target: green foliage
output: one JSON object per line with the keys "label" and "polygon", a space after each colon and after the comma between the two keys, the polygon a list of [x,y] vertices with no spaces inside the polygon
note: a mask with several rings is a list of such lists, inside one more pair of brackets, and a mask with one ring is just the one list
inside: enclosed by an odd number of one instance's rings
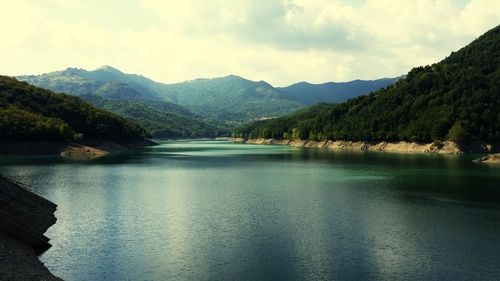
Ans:
{"label": "green foliage", "polygon": [[466,129],[462,126],[461,122],[457,122],[449,129],[448,136],[447,134],[448,139],[455,142],[459,144],[463,143],[467,138],[467,133]]}
{"label": "green foliage", "polygon": [[104,99],[94,95],[82,95],[81,98],[91,103],[96,107],[107,110],[129,119],[148,130],[156,138],[179,138],[202,137],[214,137],[230,133],[216,126],[205,121],[200,117],[179,106],[166,102],[154,100],[118,100]]}
{"label": "green foliage", "polygon": [[[281,116],[288,114],[307,105],[322,101],[343,101],[351,97],[362,95],[390,84],[398,79],[381,79],[373,81],[354,81],[346,83],[329,83],[318,85],[300,83],[284,88],[275,88],[263,81],[252,81],[233,75],[225,77],[210,79],[200,79],[169,85],[156,82],[142,76],[124,73],[108,66],[91,71],[73,68],[41,75],[19,76],[20,79],[34,85],[55,91],[80,96],[85,99],[90,94],[109,100],[117,100],[130,102],[135,101],[142,107],[141,102],[155,102],[171,105],[162,109],[167,114],[179,114],[179,110],[190,111],[194,112],[197,120],[205,123],[206,127],[202,129],[191,121],[186,124],[177,121],[172,116],[165,119],[172,119],[172,124],[166,122],[161,127],[156,117],[149,118],[145,115],[139,118],[125,114],[116,106],[109,105],[110,102],[95,104],[95,105],[131,119],[152,131],[156,137],[159,131],[164,133],[166,137],[199,135],[206,131],[206,136],[213,136],[221,133],[221,127],[228,129],[234,128],[245,122]],[[131,110],[128,104],[126,110]],[[136,111],[145,111],[141,108]]]}
{"label": "green foliage", "polygon": [[53,92],[32,86],[24,82],[20,82],[13,78],[0,76],[0,123],[0,141],[27,140],[68,140],[73,138],[77,135],[83,137],[87,140],[106,139],[119,142],[132,139],[141,139],[148,136],[146,131],[133,123],[109,112],[97,109],[78,98],[62,94],[54,94]]}
{"label": "green foliage", "polygon": [[292,139],[294,140],[301,139],[302,135],[301,137],[301,132],[299,128],[293,128],[292,131]]}
{"label": "green foliage", "polygon": [[32,112],[22,110],[15,106],[10,106],[6,108],[0,108],[0,129],[2,133],[0,136],[0,140],[11,140],[15,141],[28,140],[40,138],[43,140],[60,140],[62,136],[61,137],[60,127],[66,124],[62,120],[54,118],[49,118],[42,115],[31,113]]}
{"label": "green foliage", "polygon": [[310,140],[317,141],[318,139],[317,140],[317,135],[312,131],[309,132],[308,140]]}
{"label": "green foliage", "polygon": [[74,133],[70,126],[68,124],[64,123],[61,123],[59,127],[59,133],[61,137],[62,138],[68,140],[72,140],[74,137]]}
{"label": "green foliage", "polygon": [[[262,117],[270,117],[284,115],[304,106],[296,101],[288,98],[282,93],[265,82],[255,82],[234,76],[212,79],[202,79],[181,83],[168,85],[156,82],[141,76],[123,73],[116,69],[109,67],[103,67],[93,71],[88,71],[81,69],[71,68],[61,71],[35,76],[19,76],[20,79],[41,87],[78,96],[92,94],[106,99],[134,101],[145,100],[171,102],[187,108],[200,116],[230,126],[236,123],[253,120]],[[191,134],[188,128],[177,128],[177,130],[184,130]],[[170,109],[175,111],[176,109],[172,107]],[[166,133],[168,128],[164,128]]]}
{"label": "green foliage", "polygon": [[298,112],[289,116],[253,123],[242,127],[237,132],[258,137],[282,136],[284,132],[297,132],[291,137],[305,137],[304,132],[314,132],[323,139],[340,140],[373,140],[429,142],[449,138],[457,140],[470,139],[489,141],[500,141],[500,65],[500,26],[488,32],[467,46],[437,64],[412,69],[405,78],[386,88],[365,96],[359,97],[340,104],[320,104]]}
{"label": "green foliage", "polygon": [[[82,69],[70,68],[60,71],[34,76],[20,76],[19,79],[50,90],[78,96],[99,108],[107,110],[129,119],[150,131],[155,138],[203,137],[211,137],[229,133],[229,130],[223,130],[220,125],[216,125],[202,117],[194,114],[184,107],[166,101],[156,93],[164,92],[165,85],[151,80],[141,76],[123,73],[109,66],[105,66],[93,71],[87,71]],[[224,127],[235,126],[230,123]]]}
{"label": "green foliage", "polygon": [[275,117],[290,113],[305,106],[303,104],[290,98],[284,93],[276,89],[264,81],[256,82],[245,79],[237,76],[232,75],[226,77],[211,79],[198,79],[181,83],[168,85],[164,85],[157,94],[166,100],[174,102],[189,109],[193,112],[200,115],[211,119],[238,122],[246,122],[258,119],[264,117]]}

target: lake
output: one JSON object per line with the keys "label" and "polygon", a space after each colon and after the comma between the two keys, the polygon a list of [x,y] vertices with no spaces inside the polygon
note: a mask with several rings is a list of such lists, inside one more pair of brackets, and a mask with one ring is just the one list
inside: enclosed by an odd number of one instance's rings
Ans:
{"label": "lake", "polygon": [[46,232],[54,246],[42,255],[41,259],[54,274],[66,280],[500,280],[500,167],[472,163],[473,156],[425,155],[369,152],[339,152],[310,148],[297,148],[275,145],[250,145],[201,140],[172,142],[87,162],[78,162],[52,157],[0,157],[0,173],[28,185],[36,193],[58,204],[57,223]]}

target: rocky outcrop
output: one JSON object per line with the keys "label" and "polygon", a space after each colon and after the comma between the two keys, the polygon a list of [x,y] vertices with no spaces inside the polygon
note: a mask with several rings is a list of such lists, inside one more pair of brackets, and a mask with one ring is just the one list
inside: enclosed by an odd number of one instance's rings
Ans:
{"label": "rocky outcrop", "polygon": [[475,160],[475,162],[481,163],[490,164],[500,165],[500,154],[492,154],[490,155],[484,156],[480,158]]}
{"label": "rocky outcrop", "polygon": [[307,147],[326,148],[334,150],[349,150],[372,151],[400,152],[419,153],[459,154],[465,152],[490,152],[498,150],[498,145],[492,145],[481,142],[472,142],[459,147],[455,142],[448,141],[444,142],[422,143],[407,142],[403,141],[397,142],[375,141],[320,141],[298,140],[287,140],[265,139],[259,138],[261,139],[250,139],[245,142],[249,144],[275,144],[288,145],[296,147]]}
{"label": "rocky outcrop", "polygon": [[57,206],[53,203],[0,176],[0,276],[6,280],[60,280],[49,272],[38,259],[37,256],[46,250],[51,247],[49,240],[44,234],[46,230],[56,222],[54,213]]}

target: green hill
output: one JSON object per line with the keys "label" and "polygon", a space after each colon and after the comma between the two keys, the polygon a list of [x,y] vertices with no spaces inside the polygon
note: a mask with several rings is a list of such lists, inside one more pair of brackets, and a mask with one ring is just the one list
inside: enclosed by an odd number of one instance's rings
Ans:
{"label": "green hill", "polygon": [[[303,82],[284,88],[276,88],[263,81],[251,81],[234,75],[210,79],[199,79],[173,84],[165,84],[157,82],[140,75],[128,74],[109,66],[104,66],[92,71],[74,68],[40,75],[18,76],[19,79],[41,87],[78,96],[90,94],[113,100],[131,100],[140,101],[149,100],[162,101],[176,104],[185,108],[199,116],[209,123],[215,123],[226,128],[233,128],[241,123],[286,115],[304,107],[319,102],[342,102],[352,97],[362,95],[381,88],[393,83],[395,79],[382,79],[371,81],[353,81],[345,83],[329,83],[314,85]],[[122,114],[113,107],[106,107],[117,114]],[[188,131],[191,129],[179,127],[177,131]],[[171,127],[175,125],[175,121],[167,125]],[[165,114],[176,113],[169,111]],[[207,131],[211,130],[208,125]],[[197,121],[193,119],[190,123]],[[156,120],[146,120],[152,122]]]}
{"label": "green hill", "polygon": [[87,71],[82,69],[72,68],[40,75],[20,76],[18,78],[43,88],[78,96],[97,107],[114,113],[131,120],[150,131],[155,138],[167,138],[216,136],[222,132],[216,126],[204,121],[202,117],[192,113],[186,108],[164,100],[155,93],[149,86],[160,84],[139,75],[127,74],[109,66],[105,66],[92,71]]}
{"label": "green hill", "polygon": [[177,138],[200,137],[215,137],[224,133],[226,131],[220,130],[217,126],[204,121],[201,117],[194,114],[184,108],[171,103],[155,100],[123,100],[105,99],[95,95],[82,95],[81,98],[89,102],[95,106],[115,113],[125,117],[140,125],[149,131],[154,138]]}
{"label": "green hill", "polygon": [[125,74],[116,69],[107,66],[91,71],[87,71],[83,69],[73,68],[68,68],[64,70],[52,72],[40,75],[29,75],[17,76],[18,79],[39,87],[51,90],[55,92],[65,93],[78,96],[82,95],[91,94],[97,95],[105,98],[116,99],[159,99],[151,90],[130,78]]}
{"label": "green hill", "polygon": [[500,25],[440,62],[432,65],[412,69],[405,78],[400,80],[395,84],[366,96],[359,97],[338,105],[328,104],[313,107],[286,117],[251,124],[235,132],[251,137],[279,138],[287,136],[305,139],[358,140],[399,140],[429,142],[435,140],[451,139],[460,142],[466,140],[499,141],[500,135]]}
{"label": "green hill", "polygon": [[149,136],[144,129],[127,120],[109,112],[98,109],[76,97],[60,94],[56,94],[50,91],[36,87],[9,77],[0,76],[0,123],[0,141],[29,141],[52,140],[60,141],[79,140],[112,140],[118,143],[130,140],[140,140]]}
{"label": "green hill", "polygon": [[162,88],[162,92],[157,94],[165,99],[183,106],[189,109],[195,113],[212,119],[239,122],[245,122],[261,118],[266,118],[280,116],[304,107],[304,105],[297,101],[289,99],[284,93],[276,89],[264,81],[257,82],[248,80],[238,76],[230,75],[232,76],[210,79],[198,79],[176,84],[166,85]]}

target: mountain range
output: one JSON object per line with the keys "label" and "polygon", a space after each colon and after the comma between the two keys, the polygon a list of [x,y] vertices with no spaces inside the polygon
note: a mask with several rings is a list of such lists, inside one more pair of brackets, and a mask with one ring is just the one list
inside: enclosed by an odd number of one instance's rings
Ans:
{"label": "mountain range", "polygon": [[264,81],[253,81],[234,75],[210,79],[197,79],[180,83],[170,84],[159,83],[140,75],[128,74],[109,66],[104,66],[92,71],[75,68],[70,68],[40,75],[26,75],[16,77],[28,83],[57,92],[78,96],[100,108],[108,110],[132,120],[149,130],[156,137],[188,137],[215,136],[223,134],[243,123],[251,121],[274,118],[288,114],[318,102],[342,102],[350,98],[368,93],[394,83],[398,78],[363,81],[359,80],[343,83],[309,84],[304,82],[281,88],[276,88]]}
{"label": "mountain range", "polygon": [[301,103],[307,105],[313,105],[319,103],[341,103],[358,96],[365,95],[371,92],[388,86],[398,81],[401,77],[395,78],[385,78],[374,80],[356,80],[348,82],[331,82],[319,84],[313,84],[306,82],[301,82],[282,88],[277,88],[281,91],[286,93],[288,97],[300,102]]}

